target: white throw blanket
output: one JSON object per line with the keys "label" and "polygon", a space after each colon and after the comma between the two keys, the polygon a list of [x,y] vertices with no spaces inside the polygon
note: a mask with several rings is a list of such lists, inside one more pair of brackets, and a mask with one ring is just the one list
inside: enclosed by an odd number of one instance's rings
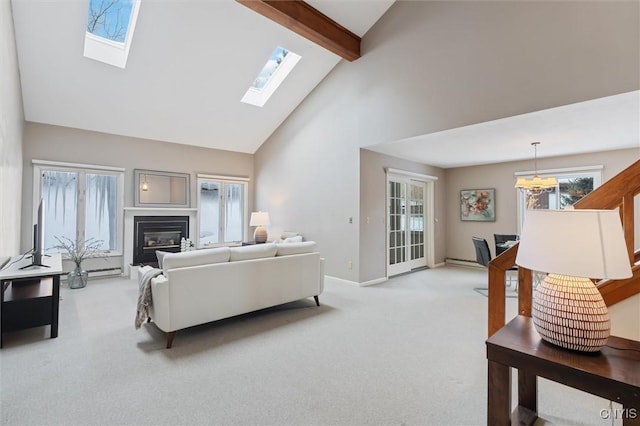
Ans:
{"label": "white throw blanket", "polygon": [[148,317],[149,317],[148,308],[152,303],[151,280],[162,273],[162,270],[157,268],[140,268],[139,273],[139,295],[137,305],[137,312],[135,320],[135,327],[137,330]]}

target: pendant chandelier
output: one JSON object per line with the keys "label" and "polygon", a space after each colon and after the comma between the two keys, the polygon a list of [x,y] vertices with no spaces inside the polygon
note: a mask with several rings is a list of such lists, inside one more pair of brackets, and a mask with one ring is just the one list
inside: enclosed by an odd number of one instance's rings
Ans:
{"label": "pendant chandelier", "polygon": [[538,176],[537,165],[537,147],[541,142],[532,142],[531,144],[534,148],[534,164],[535,170],[533,178],[529,179],[523,177],[519,177],[515,185],[515,188],[519,189],[529,194],[539,194],[554,188],[558,185],[557,178],[553,177],[542,178]]}

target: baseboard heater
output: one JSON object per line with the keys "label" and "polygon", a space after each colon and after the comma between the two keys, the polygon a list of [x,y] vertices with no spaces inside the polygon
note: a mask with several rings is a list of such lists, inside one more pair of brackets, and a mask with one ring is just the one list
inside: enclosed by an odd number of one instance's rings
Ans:
{"label": "baseboard heater", "polygon": [[[115,268],[110,268],[96,269],[88,270],[88,278],[104,277],[121,276],[123,272],[121,267],[113,267]],[[68,273],[63,274],[66,280]]]}
{"label": "baseboard heater", "polygon": [[446,264],[456,265],[468,267],[480,268],[484,268],[483,266],[479,264],[475,261],[462,259],[450,258],[446,258],[445,261]]}

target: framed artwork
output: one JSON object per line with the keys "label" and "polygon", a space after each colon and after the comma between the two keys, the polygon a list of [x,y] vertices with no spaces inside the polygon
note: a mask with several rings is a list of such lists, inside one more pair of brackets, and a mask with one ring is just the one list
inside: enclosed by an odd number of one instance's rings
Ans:
{"label": "framed artwork", "polygon": [[460,191],[460,216],[462,221],[478,221],[491,222],[495,221],[495,189],[466,189]]}

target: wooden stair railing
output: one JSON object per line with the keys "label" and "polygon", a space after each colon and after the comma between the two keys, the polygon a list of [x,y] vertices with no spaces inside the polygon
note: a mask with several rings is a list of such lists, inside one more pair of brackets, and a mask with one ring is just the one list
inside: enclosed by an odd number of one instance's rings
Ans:
{"label": "wooden stair railing", "polygon": [[[619,208],[625,240],[633,274],[631,278],[620,280],[602,280],[596,284],[603,297],[608,307],[609,306],[640,293],[640,266],[636,266],[635,262],[640,260],[640,252],[634,252],[634,197],[640,193],[640,159],[575,203],[574,207],[582,209],[614,209]],[[505,325],[505,312],[506,294],[505,284],[506,271],[514,266],[518,248],[518,243],[496,257],[489,263],[488,284],[488,335],[491,336]],[[519,266],[518,271],[518,315],[530,317],[531,313],[533,288],[533,280],[532,271]]]}

